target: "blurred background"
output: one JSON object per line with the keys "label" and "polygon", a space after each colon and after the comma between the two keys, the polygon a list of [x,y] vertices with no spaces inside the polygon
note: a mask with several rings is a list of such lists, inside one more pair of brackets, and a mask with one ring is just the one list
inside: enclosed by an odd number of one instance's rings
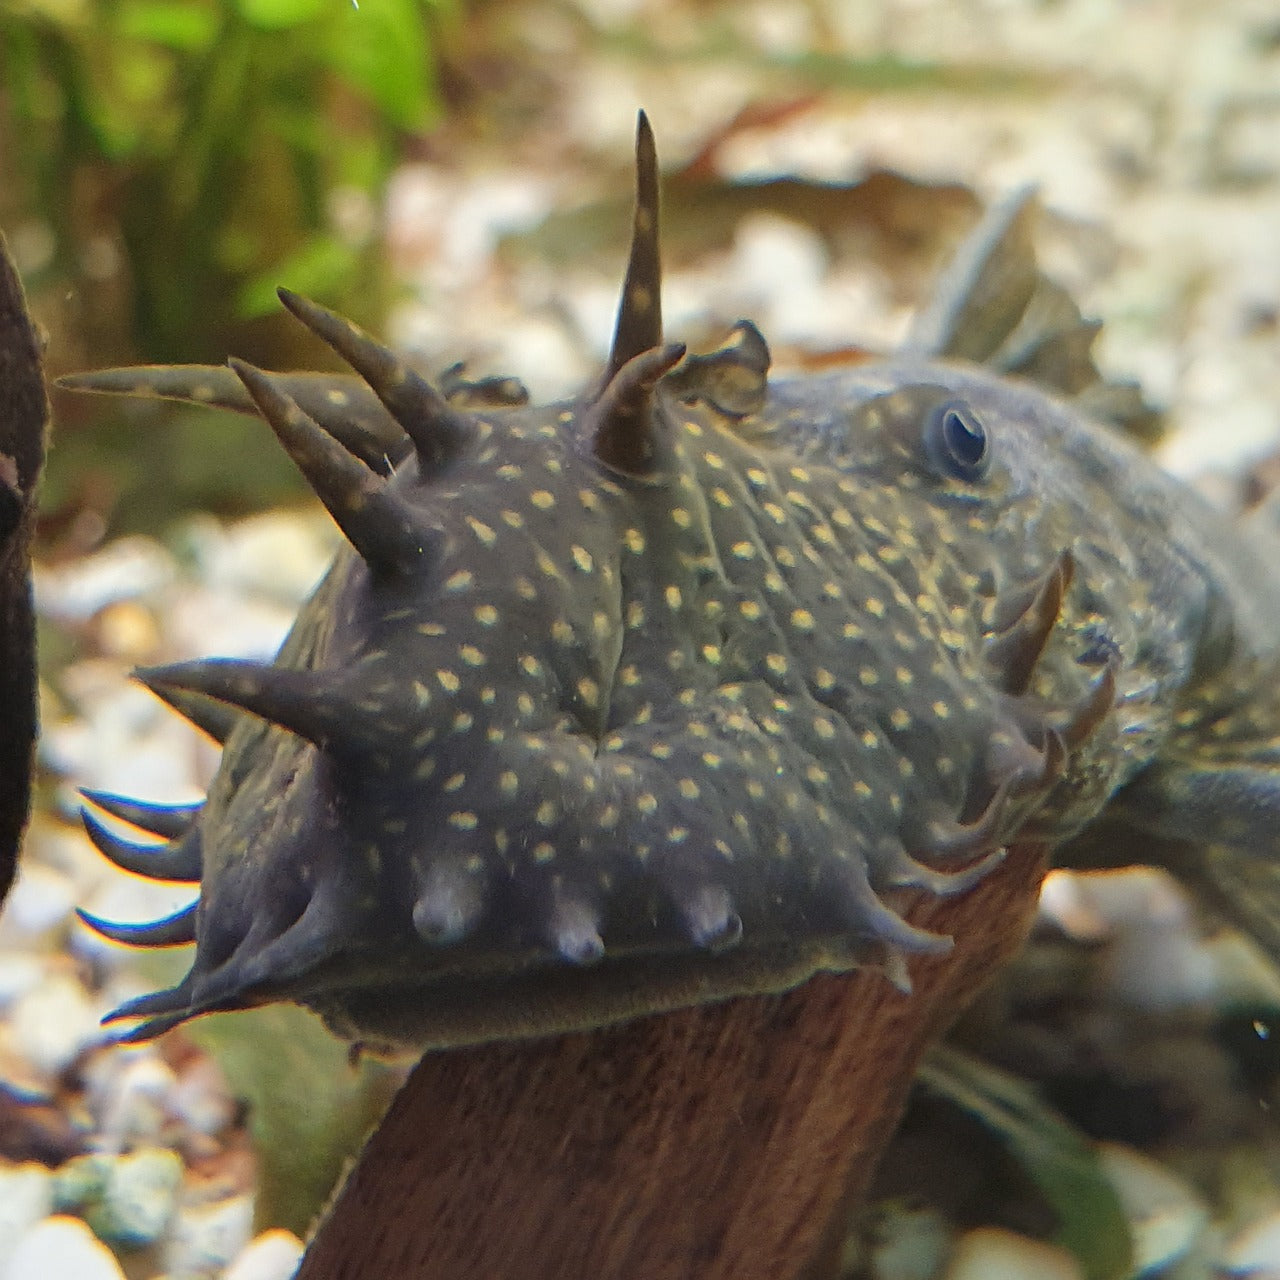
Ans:
{"label": "blurred background", "polygon": [[[993,198],[1034,183],[1045,205],[1037,246],[1048,269],[1103,326],[1095,353],[1109,376],[1138,381],[1161,414],[1160,459],[1228,508],[1250,506],[1274,487],[1280,434],[1280,13],[1270,0],[224,0],[0,0],[0,220],[47,338],[49,374],[137,362],[221,362],[231,353],[272,368],[331,367],[324,350],[278,310],[276,284],[309,294],[382,334],[431,375],[464,360],[471,376],[517,375],[539,400],[570,394],[593,378],[608,343],[628,231],[635,110],[650,111],[663,163],[667,330],[693,344],[716,341],[740,315],[760,324],[781,368],[802,372],[893,348],[946,256]],[[282,1278],[337,1169],[398,1078],[396,1064],[348,1065],[345,1049],[292,1009],[208,1019],[145,1050],[104,1048],[103,1011],[183,968],[182,954],[141,961],[85,932],[71,909],[140,920],[180,906],[182,895],[108,870],[75,825],[77,785],[177,803],[198,799],[217,761],[213,747],[126,679],[132,665],[207,655],[267,657],[332,554],[334,535],[262,424],[219,411],[58,393],[38,548],[44,705],[40,800],[21,881],[0,925],[0,1275]],[[893,1280],[989,1276],[1280,1276],[1280,1163],[1268,1117],[1277,1078],[1268,1032],[1280,985],[1259,958],[1152,872],[1053,881],[1038,942],[928,1072],[872,1207],[852,1226],[847,1274]]]}

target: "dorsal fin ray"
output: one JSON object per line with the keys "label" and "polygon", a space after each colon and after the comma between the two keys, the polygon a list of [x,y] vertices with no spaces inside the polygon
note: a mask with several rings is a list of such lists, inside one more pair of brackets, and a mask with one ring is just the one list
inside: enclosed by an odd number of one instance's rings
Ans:
{"label": "dorsal fin ray", "polygon": [[936,284],[931,298],[912,323],[904,352],[925,357],[959,358],[986,365],[999,372],[1024,378],[1074,400],[1088,413],[1149,442],[1159,437],[1161,416],[1146,403],[1135,384],[1107,379],[1094,361],[1092,349],[1099,325],[1084,318],[1072,295],[1046,275],[1037,258],[1034,231],[1043,211],[1034,189],[1026,186],[991,206],[953,255]]}

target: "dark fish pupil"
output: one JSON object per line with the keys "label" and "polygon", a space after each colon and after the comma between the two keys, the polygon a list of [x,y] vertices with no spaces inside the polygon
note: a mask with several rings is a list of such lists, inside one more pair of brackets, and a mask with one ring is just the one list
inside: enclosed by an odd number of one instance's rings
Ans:
{"label": "dark fish pupil", "polygon": [[981,462],[986,448],[986,437],[982,426],[966,411],[953,407],[946,411],[943,422],[943,430],[949,452],[967,468],[972,468]]}
{"label": "dark fish pupil", "polygon": [[989,461],[988,437],[982,422],[967,404],[950,401],[937,406],[927,419],[924,435],[925,449],[936,468],[962,480],[971,481],[979,479],[985,474]]}

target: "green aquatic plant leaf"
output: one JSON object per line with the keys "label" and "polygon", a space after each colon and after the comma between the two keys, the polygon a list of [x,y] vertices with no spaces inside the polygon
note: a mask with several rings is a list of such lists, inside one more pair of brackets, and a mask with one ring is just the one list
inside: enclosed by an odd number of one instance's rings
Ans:
{"label": "green aquatic plant leaf", "polygon": [[929,1052],[918,1074],[917,1084],[980,1121],[1012,1154],[1056,1213],[1058,1225],[1052,1239],[1078,1259],[1087,1280],[1125,1280],[1132,1273],[1133,1243],[1119,1198],[1090,1141],[1049,1108],[1027,1084],[946,1044]]}

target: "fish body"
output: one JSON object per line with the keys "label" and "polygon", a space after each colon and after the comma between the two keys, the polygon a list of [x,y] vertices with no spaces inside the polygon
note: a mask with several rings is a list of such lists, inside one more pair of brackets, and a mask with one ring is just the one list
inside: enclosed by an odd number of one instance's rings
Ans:
{"label": "fish body", "polygon": [[[1079,862],[1100,860],[1089,839],[1103,825],[1160,843],[1160,822],[1249,845],[1267,816],[1233,826],[1203,744],[1258,736],[1260,674],[1273,672],[1280,575],[1271,556],[1063,394],[1008,376],[1082,347],[1078,314],[1062,307],[1020,332],[1030,298],[1050,296],[1034,272],[987,350],[952,359],[983,273],[945,289],[903,357],[838,372],[771,380],[765,339],[744,321],[721,350],[694,357],[663,339],[659,295],[656,161],[642,120],[636,226],[615,340],[600,384],[572,401],[530,408],[506,382],[497,401],[441,394],[347,321],[285,292],[285,306],[353,365],[364,384],[267,375],[249,367],[166,376],[165,394],[250,404],[267,419],[349,539],[272,665],[211,660],[141,673],[151,688],[226,743],[206,804],[180,812],[94,795],[105,810],[167,839],[156,847],[126,842],[89,815],[90,835],[115,862],[153,876],[201,883],[191,908],[146,927],[90,921],[109,936],[145,945],[197,942],[192,969],[179,985],[124,1005],[144,1038],[201,1012],[295,998],[354,1041],[432,1046],[574,1029],[738,994],[785,990],[815,973],[877,962],[905,992],[913,955],[945,953],[951,941],[909,925],[903,914],[913,895],[962,893],[995,873],[1009,844],[1046,841]],[[977,235],[979,266],[1022,233],[1021,203]],[[1275,808],[1280,776],[1249,760],[1232,776]],[[91,390],[156,389],[155,377],[114,371],[77,380]],[[1099,390],[1072,359],[1071,392]]]}

